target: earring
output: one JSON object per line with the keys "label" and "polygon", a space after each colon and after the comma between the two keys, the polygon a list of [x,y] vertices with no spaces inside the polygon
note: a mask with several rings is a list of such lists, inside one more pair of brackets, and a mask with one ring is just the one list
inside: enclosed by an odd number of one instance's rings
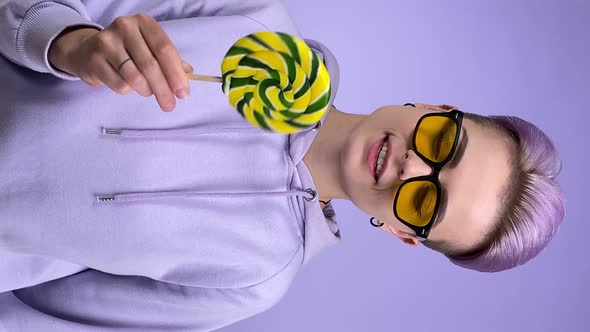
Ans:
{"label": "earring", "polygon": [[[371,217],[370,222],[371,225],[375,227],[380,227],[384,225],[384,223],[379,222],[379,220],[377,218],[373,217]],[[379,224],[375,224],[374,221],[375,220],[376,220],[380,223]]]}

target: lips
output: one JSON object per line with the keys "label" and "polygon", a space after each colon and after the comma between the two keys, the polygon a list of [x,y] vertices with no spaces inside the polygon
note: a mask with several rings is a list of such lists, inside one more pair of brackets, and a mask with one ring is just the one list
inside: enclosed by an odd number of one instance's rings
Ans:
{"label": "lips", "polygon": [[[388,135],[386,135],[378,141],[374,143],[373,144],[369,150],[369,152],[367,160],[367,165],[369,173],[373,178],[376,182],[377,180],[375,172],[375,165],[378,155],[379,150],[382,144],[384,144],[388,137]],[[381,173],[382,175],[385,170],[385,168],[383,168]],[[385,165],[382,166],[385,167]]]}

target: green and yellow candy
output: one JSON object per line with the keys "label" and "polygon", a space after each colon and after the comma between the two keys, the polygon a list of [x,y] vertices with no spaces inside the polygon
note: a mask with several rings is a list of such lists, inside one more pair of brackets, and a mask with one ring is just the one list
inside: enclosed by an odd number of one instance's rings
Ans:
{"label": "green and yellow candy", "polygon": [[321,60],[301,39],[284,33],[264,31],[251,34],[238,40],[228,51],[222,62],[222,90],[229,98],[230,104],[248,121],[257,127],[280,133],[289,134],[312,127],[322,118],[328,108],[331,92],[329,74]]}

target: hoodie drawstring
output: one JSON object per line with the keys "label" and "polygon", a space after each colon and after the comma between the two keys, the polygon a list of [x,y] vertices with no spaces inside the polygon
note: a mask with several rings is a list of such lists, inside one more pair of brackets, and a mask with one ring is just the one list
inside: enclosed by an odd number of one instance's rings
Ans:
{"label": "hoodie drawstring", "polygon": [[[222,197],[232,198],[247,197],[273,197],[307,195],[303,197],[307,201],[315,201],[317,198],[317,192],[312,188],[307,188],[303,190],[298,189],[278,192],[252,192],[230,193],[199,192],[189,191],[150,192],[119,194],[96,195],[97,201],[102,203],[109,202],[123,202],[153,200],[169,198],[199,198]],[[102,128],[102,134],[118,137],[143,138],[186,137],[205,134],[234,133],[251,134],[274,134],[274,133],[263,129],[252,127],[246,128],[242,127],[230,128],[216,127],[218,128],[205,127],[201,128],[197,127],[189,127],[191,128],[171,129],[122,129]],[[321,122],[317,122],[316,126],[310,130],[318,130],[321,126]]]}

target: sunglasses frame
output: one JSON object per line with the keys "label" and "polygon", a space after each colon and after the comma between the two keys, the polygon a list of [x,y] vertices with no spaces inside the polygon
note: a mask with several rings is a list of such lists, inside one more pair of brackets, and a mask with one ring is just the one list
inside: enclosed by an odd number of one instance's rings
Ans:
{"label": "sunglasses frame", "polygon": [[[453,109],[448,112],[438,112],[428,113],[422,116],[418,121],[415,127],[412,140],[413,150],[425,163],[432,167],[433,171],[430,175],[413,177],[402,182],[396,193],[393,205],[393,211],[396,218],[405,225],[414,230],[420,241],[426,240],[437,217],[441,200],[442,188],[438,178],[441,170],[454,156],[462,129],[463,112],[457,109]],[[453,145],[447,157],[442,162],[434,162],[427,158],[418,151],[416,144],[417,131],[423,120],[434,116],[439,117],[445,117],[454,120],[457,130]],[[405,185],[418,181],[426,181],[434,184],[436,188],[437,194],[434,211],[431,218],[425,226],[416,226],[409,223],[404,220],[398,215],[396,207],[400,192]]]}

